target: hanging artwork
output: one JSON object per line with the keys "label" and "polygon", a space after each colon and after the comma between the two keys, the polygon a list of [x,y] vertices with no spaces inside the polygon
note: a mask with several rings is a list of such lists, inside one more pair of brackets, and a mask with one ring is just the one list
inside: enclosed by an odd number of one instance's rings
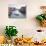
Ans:
{"label": "hanging artwork", "polygon": [[19,8],[11,6],[13,7],[10,7],[9,5],[8,10],[8,17],[11,18],[26,18],[26,6],[22,6]]}

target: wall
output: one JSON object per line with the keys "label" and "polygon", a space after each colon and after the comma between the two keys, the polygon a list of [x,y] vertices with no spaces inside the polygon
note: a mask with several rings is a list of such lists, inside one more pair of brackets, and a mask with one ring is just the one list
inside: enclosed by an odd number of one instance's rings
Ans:
{"label": "wall", "polygon": [[[46,0],[0,0],[0,35],[4,34],[4,30],[6,25],[15,25],[17,27],[18,31],[19,31],[18,36],[21,36],[23,34],[25,36],[31,36],[32,31],[33,32],[36,32],[36,29],[42,29],[46,30],[45,28],[40,27],[36,21],[35,17],[36,15],[41,13],[40,6],[45,5],[46,5]],[[26,5],[27,7],[27,18],[23,19],[9,19],[8,16],[8,8],[9,4],[14,4],[19,7],[21,5]]]}

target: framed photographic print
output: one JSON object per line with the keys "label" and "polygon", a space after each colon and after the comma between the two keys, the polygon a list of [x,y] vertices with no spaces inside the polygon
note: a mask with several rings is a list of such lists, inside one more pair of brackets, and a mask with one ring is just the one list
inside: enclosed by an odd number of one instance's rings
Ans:
{"label": "framed photographic print", "polygon": [[22,6],[19,8],[11,6],[13,7],[10,7],[9,5],[8,10],[8,17],[11,18],[26,18],[26,6]]}

